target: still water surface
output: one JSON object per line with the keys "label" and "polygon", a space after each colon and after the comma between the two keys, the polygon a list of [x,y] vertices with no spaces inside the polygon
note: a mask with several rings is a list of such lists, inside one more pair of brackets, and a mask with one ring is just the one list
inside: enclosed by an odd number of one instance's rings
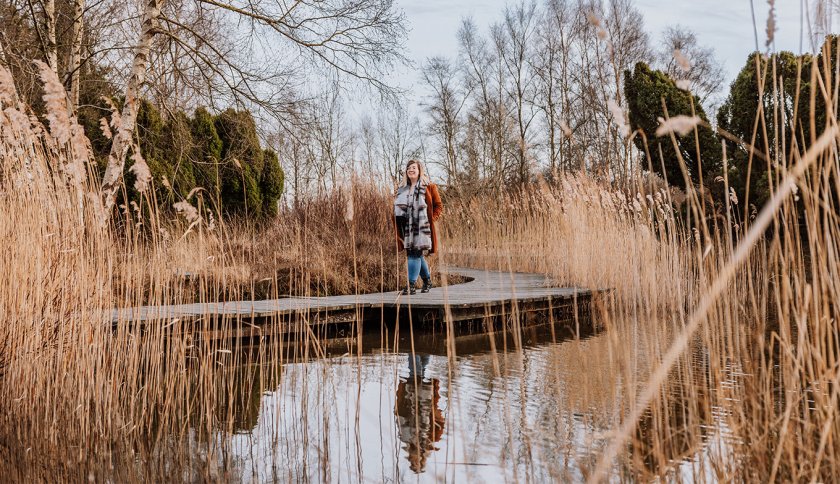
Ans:
{"label": "still water surface", "polygon": [[[331,356],[296,364],[243,366],[242,371],[262,373],[249,401],[236,407],[235,429],[217,433],[215,441],[225,448],[226,475],[245,481],[416,482],[450,481],[455,482],[577,482],[585,479],[607,442],[609,430],[617,426],[622,411],[627,412],[628,391],[639,384],[634,377],[646,373],[642,344],[628,332],[590,332],[575,338],[567,327],[542,325],[526,328],[516,338],[513,333],[464,335],[455,340],[454,356],[448,356],[443,334],[415,334],[414,339],[404,336],[389,340],[380,334],[364,335],[362,352],[342,353],[342,345],[357,345],[359,340],[333,344]],[[675,456],[671,477],[709,474],[703,456],[708,448],[724,446],[722,417],[711,415],[703,441],[683,443],[684,454]],[[622,464],[616,464],[616,473],[624,474]]]}

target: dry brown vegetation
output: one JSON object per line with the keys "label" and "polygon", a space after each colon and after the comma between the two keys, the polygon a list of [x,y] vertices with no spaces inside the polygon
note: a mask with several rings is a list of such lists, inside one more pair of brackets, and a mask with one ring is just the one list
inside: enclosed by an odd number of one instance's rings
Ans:
{"label": "dry brown vegetation", "polygon": [[204,215],[192,229],[177,220],[168,220],[152,246],[143,244],[135,250],[144,250],[141,261],[155,256],[168,271],[159,277],[168,278],[184,301],[193,302],[213,297],[217,300],[243,300],[298,296],[323,296],[380,292],[398,290],[405,281],[403,262],[397,248],[391,212],[391,193],[368,182],[356,181],[341,190],[335,190],[320,196],[299,200],[296,206],[284,209],[272,221],[255,224],[243,218],[233,219],[209,229],[210,212],[200,210]]}
{"label": "dry brown vegetation", "polygon": [[[0,474],[14,480],[236,479],[224,460],[223,444],[207,437],[215,429],[233,428],[234,407],[251,402],[256,379],[282,382],[278,371],[237,373],[238,354],[224,341],[197,348],[175,320],[149,324],[142,333],[128,321],[109,325],[111,308],[267,294],[330,294],[395,288],[402,265],[393,250],[388,193],[360,183],[352,190],[305,202],[267,227],[212,223],[199,203],[198,218],[186,223],[148,219],[139,224],[128,208],[116,229],[101,225],[93,184],[75,182],[82,138],[48,131],[17,102],[13,87],[0,76],[0,160],[2,167],[0,238],[0,308],[6,319],[0,330]],[[677,461],[706,446],[706,464],[695,477],[725,480],[829,480],[840,473],[837,410],[840,393],[837,322],[839,229],[837,217],[838,154],[836,117],[830,118],[820,150],[778,154],[778,161],[812,162],[795,195],[784,199],[749,256],[740,265],[732,260],[751,227],[735,227],[725,218],[711,218],[707,228],[691,229],[684,222],[702,209],[690,200],[676,211],[671,193],[639,180],[637,186],[613,187],[582,176],[566,176],[552,186],[540,185],[514,196],[448,200],[440,262],[504,269],[546,272],[564,284],[614,289],[603,316],[610,336],[643,330],[646,360],[638,368],[624,363],[614,376],[625,383],[623,423],[631,432],[610,434],[621,450],[607,471],[644,479],[667,473]],[[627,342],[613,336],[608,347],[586,357],[620,359]],[[710,287],[723,278],[728,281],[707,312],[696,313]],[[710,445],[721,436],[710,435],[711,422],[728,429],[727,445]],[[271,343],[259,350],[259,361],[283,360]],[[675,349],[676,363],[663,368],[673,344],[688,343]],[[583,471],[587,476],[596,470],[592,462]],[[268,289],[256,288],[266,278]]]}
{"label": "dry brown vegetation", "polygon": [[[836,186],[839,181],[836,119],[828,119],[824,135],[806,148],[777,152],[773,161],[791,177],[775,181],[776,200],[747,227],[736,224],[737,200],[726,200],[725,213],[702,215],[707,208],[691,197],[675,214],[675,193],[646,189],[643,180],[633,189],[609,188],[584,177],[565,177],[554,187],[544,186],[515,197],[468,202],[449,209],[448,258],[499,269],[545,272],[568,284],[615,289],[607,314],[608,324],[620,334],[634,333],[644,324],[645,363],[621,375],[629,384],[626,414],[609,440],[616,446],[607,450],[597,471],[616,472],[611,459],[616,456],[633,474],[647,479],[667,472],[704,447],[703,464],[695,469],[694,479],[769,481],[829,480],[838,473],[836,438],[840,429],[835,418],[840,392],[840,369],[837,360],[838,235]],[[790,135],[776,104],[775,125],[761,126],[779,138]],[[627,343],[615,340],[607,358],[621,358]],[[727,434],[725,444],[708,430],[722,424]],[[707,220],[707,224],[686,223],[693,218]],[[634,451],[624,454],[628,442]],[[607,474],[591,474],[597,480]]]}

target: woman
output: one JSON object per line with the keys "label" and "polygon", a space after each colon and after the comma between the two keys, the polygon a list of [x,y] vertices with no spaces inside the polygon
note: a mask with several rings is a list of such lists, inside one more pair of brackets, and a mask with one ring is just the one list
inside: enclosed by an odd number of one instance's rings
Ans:
{"label": "woman", "polygon": [[416,160],[409,160],[406,166],[403,184],[398,189],[395,197],[394,211],[398,245],[400,250],[405,250],[407,254],[408,284],[407,292],[412,295],[416,293],[416,283],[418,276],[422,277],[423,285],[421,292],[426,293],[432,288],[430,271],[424,255],[435,253],[437,242],[434,222],[442,215],[443,208],[437,187],[429,181],[420,162]]}
{"label": "woman", "polygon": [[440,406],[440,380],[436,378],[425,379],[424,373],[431,357],[425,354],[414,353],[409,355],[409,374],[407,379],[400,378],[397,387],[394,412],[397,417],[399,439],[406,445],[402,448],[406,451],[410,469],[418,474],[424,472],[427,459],[432,452],[440,450],[437,444],[441,441],[445,426],[445,416]]}

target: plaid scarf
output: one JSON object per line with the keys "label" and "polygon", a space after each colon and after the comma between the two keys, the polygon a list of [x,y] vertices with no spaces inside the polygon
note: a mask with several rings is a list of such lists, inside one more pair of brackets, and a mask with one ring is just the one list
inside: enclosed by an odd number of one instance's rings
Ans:
{"label": "plaid scarf", "polygon": [[403,244],[406,250],[431,250],[431,229],[428,216],[426,200],[426,184],[419,180],[414,187],[404,185],[398,189],[394,204],[394,212],[403,240]]}

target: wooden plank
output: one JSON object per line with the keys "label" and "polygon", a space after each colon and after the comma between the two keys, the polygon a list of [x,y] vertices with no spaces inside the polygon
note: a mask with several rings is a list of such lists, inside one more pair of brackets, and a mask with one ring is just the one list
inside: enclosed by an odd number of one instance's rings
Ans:
{"label": "wooden plank", "polygon": [[247,319],[294,318],[318,315],[320,320],[329,320],[328,313],[334,313],[336,321],[345,321],[359,312],[372,312],[409,310],[442,314],[446,307],[463,314],[477,314],[483,311],[488,315],[508,313],[514,305],[542,305],[547,308],[552,305],[588,299],[595,293],[591,290],[573,287],[559,288],[550,286],[546,276],[540,274],[499,272],[462,268],[449,268],[444,271],[449,274],[457,274],[472,280],[466,283],[433,288],[429,293],[418,293],[412,296],[391,292],[360,295],[289,298],[254,301],[213,302],[166,306],[151,306],[120,309],[111,312],[111,324],[122,322],[170,321],[178,318],[191,319],[209,317],[219,319]]}

